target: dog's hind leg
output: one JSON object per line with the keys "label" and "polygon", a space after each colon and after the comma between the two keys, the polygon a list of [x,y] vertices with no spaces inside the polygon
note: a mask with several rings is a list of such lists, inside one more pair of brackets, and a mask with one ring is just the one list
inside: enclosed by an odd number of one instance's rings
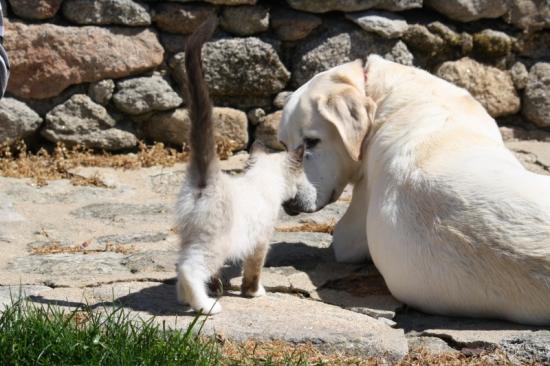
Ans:
{"label": "dog's hind leg", "polygon": [[241,287],[241,295],[249,297],[257,297],[265,295],[266,292],[260,280],[261,273],[269,247],[268,241],[258,244],[253,253],[245,259],[244,266],[243,281]]}
{"label": "dog's hind leg", "polygon": [[208,296],[207,287],[211,274],[205,262],[205,257],[199,252],[194,253],[186,253],[178,265],[178,272],[177,285],[178,299],[180,302],[187,303],[196,311],[200,311],[206,314],[215,314],[221,312],[221,306],[217,300]]}

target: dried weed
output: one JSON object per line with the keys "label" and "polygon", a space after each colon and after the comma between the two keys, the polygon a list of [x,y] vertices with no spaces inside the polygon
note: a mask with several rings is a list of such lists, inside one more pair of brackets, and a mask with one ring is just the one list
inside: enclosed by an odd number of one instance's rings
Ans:
{"label": "dried weed", "polygon": [[78,253],[85,254],[99,253],[110,252],[122,254],[129,254],[135,252],[135,248],[133,245],[113,244],[107,243],[104,248],[94,249],[88,248],[90,242],[84,242],[83,244],[79,245],[64,246],[54,242],[54,243],[40,247],[32,248],[31,253],[33,255],[37,255],[60,254],[60,253],[67,254],[74,254]]}
{"label": "dried weed", "polygon": [[[389,365],[386,361],[374,358],[368,359],[344,354],[339,352],[331,353],[324,353],[311,344],[294,344],[282,341],[261,342],[250,340],[243,343],[236,343],[224,340],[223,337],[217,336],[218,341],[223,344],[222,351],[224,358],[223,365],[255,365],[259,364],[280,365],[322,365],[341,366],[345,365],[370,366]],[[403,359],[395,365],[400,366],[426,366],[433,365],[466,366],[511,365],[513,364],[502,350],[482,351],[476,354],[471,354],[458,351],[438,354],[434,354],[423,348],[413,350]]]}
{"label": "dried weed", "polygon": [[[98,176],[84,177],[70,171],[77,167],[105,167],[121,169],[136,169],[157,166],[169,167],[177,163],[186,161],[189,155],[188,149],[184,146],[182,151],[167,147],[160,142],[150,146],[140,142],[136,153],[116,154],[103,151],[99,152],[79,146],[68,148],[61,144],[57,145],[53,151],[49,152],[42,148],[37,153],[31,153],[24,142],[20,141],[14,145],[4,144],[0,146],[0,175],[15,178],[31,178],[39,186],[46,185],[48,180],[69,179],[73,185],[91,185],[105,188],[109,187]],[[217,144],[218,153],[221,159],[226,159],[230,156],[237,145],[233,141],[223,140]]]}
{"label": "dried weed", "polygon": [[335,225],[335,222],[331,222],[327,224],[323,223],[319,224],[319,223],[308,222],[302,224],[290,226],[280,226],[276,228],[276,231],[281,232],[315,232],[322,233],[333,234]]}

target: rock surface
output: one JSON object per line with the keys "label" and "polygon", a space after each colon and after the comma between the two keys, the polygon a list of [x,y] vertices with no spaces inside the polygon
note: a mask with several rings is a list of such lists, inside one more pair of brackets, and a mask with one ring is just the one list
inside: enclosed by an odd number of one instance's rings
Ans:
{"label": "rock surface", "polygon": [[399,314],[395,319],[398,327],[403,327],[410,330],[409,335],[420,335],[426,337],[434,337],[445,340],[457,350],[465,352],[473,350],[481,351],[485,349],[493,349],[497,347],[508,353],[513,364],[546,364],[550,358],[550,343],[548,343],[550,331],[542,328],[524,326],[500,321],[462,318],[452,318],[429,315],[412,310]]}
{"label": "rock surface", "polygon": [[63,13],[66,18],[75,23],[79,24],[116,25],[139,26],[147,26],[151,24],[151,18],[148,11],[148,7],[132,0],[111,0],[107,1],[101,0],[65,0],[63,4]]}
{"label": "rock surface", "polygon": [[157,75],[150,77],[143,77],[127,80],[117,83],[117,87],[118,91],[113,95],[113,101],[116,107],[123,112],[132,115],[136,115],[156,111],[162,111],[176,108],[181,105],[183,101],[177,93],[172,88],[165,79]]}
{"label": "rock surface", "polygon": [[409,66],[413,66],[414,62],[414,57],[412,53],[408,49],[405,43],[399,40],[392,48],[388,53],[384,54],[384,58],[388,60]]}
{"label": "rock surface", "polygon": [[24,298],[28,296],[33,296],[45,291],[51,290],[51,288],[46,286],[38,285],[24,285],[22,286],[15,285],[11,286],[0,286],[0,312],[5,308],[3,307],[10,305],[16,301],[20,298]]}
{"label": "rock surface", "polygon": [[[220,334],[227,338],[238,341],[245,341],[251,338],[262,341],[269,341],[275,339],[285,339],[292,342],[301,343],[310,342],[327,351],[339,351],[369,357],[380,357],[389,361],[397,361],[407,353],[407,342],[401,330],[393,329],[378,321],[363,315],[347,311],[321,302],[305,301],[291,295],[279,293],[271,293],[261,298],[249,299],[243,298],[232,292],[220,300],[226,316],[215,316],[207,319],[202,330],[205,335]],[[91,291],[74,291],[74,289],[58,289],[42,291],[39,295],[34,297],[39,301],[48,301],[54,304],[56,300],[79,304],[85,301],[91,304],[111,302],[113,293],[119,302],[137,314],[146,318],[154,314],[159,322],[166,321],[168,325],[181,329],[186,329],[195,317],[175,301],[175,286],[150,282],[142,283],[121,283],[114,286],[100,286]],[[324,322],[318,322],[319,317],[323,318]],[[357,327],[357,322],[361,323],[362,327]]]}
{"label": "rock surface", "polygon": [[[203,49],[203,60],[205,75],[211,94],[215,97],[266,97],[275,94],[283,89],[289,79],[290,74],[281,61],[272,45],[257,38],[251,37],[247,38],[221,39],[207,43]],[[174,56],[171,62],[171,67],[175,72],[175,76],[180,85],[185,85],[184,53],[180,53]]]}
{"label": "rock surface", "polygon": [[341,31],[330,35],[323,35],[308,42],[298,47],[294,55],[293,62],[293,84],[297,87],[303,84],[316,74],[338,65],[360,58],[365,59],[370,54],[375,53],[383,56],[390,52],[397,42],[381,39],[371,34],[361,31]]}
{"label": "rock surface", "polygon": [[523,101],[524,105],[523,112],[524,116],[530,121],[539,126],[544,127],[550,127],[550,63],[541,63],[534,64],[529,73],[528,78],[524,93]]}
{"label": "rock surface", "polygon": [[225,31],[242,36],[246,36],[267,31],[269,27],[269,9],[262,6],[240,6],[236,7],[230,7],[224,8],[220,21],[220,25]]}
{"label": "rock surface", "polygon": [[257,128],[255,134],[256,139],[266,146],[272,149],[279,150],[284,150],[284,147],[279,141],[277,134],[278,129],[282,115],[282,111],[278,111],[261,118]]}
{"label": "rock surface", "polygon": [[115,82],[111,79],[107,79],[91,84],[88,90],[88,95],[93,101],[102,105],[107,105],[111,99],[115,89]]}
{"label": "rock surface", "polygon": [[280,9],[272,9],[271,14],[271,20],[270,22],[271,26],[278,38],[284,41],[296,41],[306,37],[316,28],[322,24],[322,21],[320,17],[310,14],[290,10]]}
{"label": "rock surface", "polygon": [[351,12],[365,10],[373,8],[394,11],[398,11],[422,7],[422,0],[347,0],[343,1],[339,0],[318,0],[314,1],[304,0],[287,0],[290,6],[296,9],[316,13],[323,13],[331,11],[340,11]]}
{"label": "rock surface", "polygon": [[519,90],[523,90],[526,86],[528,81],[528,72],[526,67],[523,63],[519,62],[516,62],[510,69],[509,71],[513,81],[515,88]]}
{"label": "rock surface", "polygon": [[273,103],[274,107],[279,109],[283,109],[288,100],[291,96],[292,92],[287,91],[283,91],[283,92],[278,93],[274,99]]}
{"label": "rock surface", "polygon": [[506,33],[492,30],[491,29],[487,29],[473,35],[473,50],[479,55],[487,59],[497,59],[506,56],[511,53],[512,47],[512,40]]}
{"label": "rock surface", "polygon": [[[92,174],[109,181],[110,188],[71,185],[67,180],[53,181],[42,187],[32,186],[28,180],[0,177],[0,240],[4,249],[0,261],[0,302],[8,304],[10,292],[20,288],[36,304],[56,304],[70,308],[85,303],[99,308],[117,303],[133,314],[146,318],[153,316],[176,329],[185,329],[194,318],[188,308],[177,303],[174,283],[175,269],[178,253],[178,239],[173,230],[173,205],[186,168],[182,163],[172,167],[155,167],[136,170],[118,170],[110,168],[79,168],[77,174]],[[350,200],[347,189],[340,200],[313,214],[281,217],[262,276],[268,292],[264,298],[247,299],[237,295],[241,280],[239,266],[226,266],[222,272],[227,283],[226,292],[221,301],[223,312],[206,320],[204,334],[220,334],[229,339],[244,340],[250,337],[260,340],[282,339],[291,342],[310,342],[325,351],[336,351],[365,356],[382,356],[388,363],[399,359],[410,349],[423,346],[433,353],[462,351],[474,347],[481,351],[499,346],[515,362],[530,360],[548,362],[548,331],[508,323],[476,319],[462,319],[432,316],[406,309],[389,294],[382,278],[372,265],[361,264],[353,265],[335,263],[331,248],[331,234],[310,231],[318,225],[331,225],[344,213]],[[533,155],[538,168],[550,169],[549,142],[517,141],[507,145],[520,156]],[[244,169],[246,155],[238,155],[221,163],[223,169],[234,172]]]}
{"label": "rock surface", "polygon": [[438,76],[468,90],[483,106],[491,116],[497,117],[514,114],[518,112],[520,108],[520,100],[513,83],[511,76],[506,72],[490,66],[486,66],[475,61],[469,58],[464,58],[457,61],[451,61],[443,63],[436,72]]}
{"label": "rock surface", "polygon": [[53,97],[59,94],[70,85],[101,80],[109,78],[118,78],[142,72],[157,67],[163,60],[164,52],[155,34],[150,30],[86,27],[64,27],[47,24],[28,25],[6,22],[6,31],[5,48],[9,55],[12,66],[8,90],[16,96],[40,99]]}
{"label": "rock surface", "polygon": [[505,18],[508,22],[520,28],[530,32],[545,28],[550,28],[550,3],[545,0],[514,0],[510,2],[511,8]]}
{"label": "rock surface", "polygon": [[539,174],[549,175],[550,159],[550,151],[547,144],[542,141],[533,141],[530,140],[526,141],[512,141],[508,142],[508,147],[514,151],[522,163],[531,170]]}
{"label": "rock surface", "polygon": [[452,19],[467,22],[485,18],[497,18],[505,14],[508,9],[507,5],[508,1],[504,0],[447,0],[443,1],[437,0],[424,0],[425,5],[433,8],[439,12]]}
{"label": "rock surface", "polygon": [[348,14],[345,16],[366,31],[375,33],[384,38],[399,38],[404,34],[408,27],[408,25],[405,19],[399,16],[389,12],[375,11],[369,11],[365,12]]}
{"label": "rock surface", "polygon": [[42,125],[42,119],[38,114],[25,104],[13,98],[3,98],[0,102],[0,144],[10,141],[13,141],[24,138],[35,132]]}
{"label": "rock surface", "polygon": [[[202,2],[211,3],[211,4],[220,5],[236,6],[237,5],[252,5],[256,4],[257,0],[202,0]],[[186,3],[193,2],[197,2],[197,0],[174,0],[175,2]],[[144,0],[146,1],[153,2],[157,2],[160,0]]]}
{"label": "rock surface", "polygon": [[163,3],[155,7],[155,14],[153,19],[157,27],[164,31],[175,33],[191,34],[203,21],[215,14],[215,9],[208,5],[185,5],[173,3]]}
{"label": "rock surface", "polygon": [[445,40],[438,35],[431,32],[426,26],[415,24],[408,27],[403,35],[403,39],[406,43],[412,49],[430,57],[434,57],[440,53],[446,48]]}
{"label": "rock surface", "polygon": [[95,103],[87,95],[77,94],[72,97],[66,102],[56,107],[46,115],[46,124],[41,133],[47,139],[55,143],[61,142],[69,146],[80,145],[87,148],[92,148],[108,150],[119,150],[134,147],[137,143],[136,137],[131,133],[115,128],[116,122],[108,113],[104,107]]}
{"label": "rock surface", "polygon": [[[176,110],[153,115],[148,121],[144,122],[143,128],[147,137],[152,140],[179,146],[188,142],[188,137],[190,126],[190,121],[187,109],[176,109]],[[241,150],[247,146],[248,141],[247,118],[244,112],[230,108],[216,107],[213,113],[216,134],[218,142],[231,147],[231,151],[236,151]]]}
{"label": "rock surface", "polygon": [[[45,19],[52,18],[58,11],[61,5],[63,0],[9,0],[10,5],[13,12],[17,15],[23,18],[30,19]],[[6,11],[4,8],[4,12]]]}

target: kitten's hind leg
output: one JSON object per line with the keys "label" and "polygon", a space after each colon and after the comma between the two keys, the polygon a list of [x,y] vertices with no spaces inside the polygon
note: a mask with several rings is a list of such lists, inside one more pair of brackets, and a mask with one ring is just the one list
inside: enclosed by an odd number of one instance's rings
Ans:
{"label": "kitten's hind leg", "polygon": [[245,259],[244,266],[243,281],[241,287],[241,293],[243,296],[254,297],[264,296],[266,292],[260,280],[261,272],[269,247],[268,241],[257,246],[252,254]]}
{"label": "kitten's hind leg", "polygon": [[196,311],[200,311],[206,314],[215,314],[221,312],[221,306],[217,299],[208,297],[207,289],[207,285],[210,275],[208,268],[205,264],[203,256],[197,253],[193,255],[187,255],[182,259],[178,265],[178,274],[177,283],[178,299],[180,302],[187,303]]}

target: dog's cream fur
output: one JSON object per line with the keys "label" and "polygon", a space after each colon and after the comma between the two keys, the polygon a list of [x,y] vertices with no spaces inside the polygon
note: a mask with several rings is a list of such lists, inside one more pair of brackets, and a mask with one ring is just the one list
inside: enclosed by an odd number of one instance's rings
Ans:
{"label": "dog's cream fur", "polygon": [[419,69],[398,64],[370,55],[365,67],[358,61],[342,65],[317,75],[293,94],[285,107],[279,133],[280,140],[290,148],[295,148],[309,139],[320,139],[317,145],[306,150],[304,163],[307,176],[317,189],[315,204],[317,210],[336,199],[348,183],[354,184],[353,198],[348,210],[336,228],[333,244],[337,260],[357,262],[370,257],[382,274],[392,294],[401,301],[425,311],[438,314],[501,318],[528,324],[550,324],[550,178],[526,171],[504,144],[495,122],[468,92]]}

